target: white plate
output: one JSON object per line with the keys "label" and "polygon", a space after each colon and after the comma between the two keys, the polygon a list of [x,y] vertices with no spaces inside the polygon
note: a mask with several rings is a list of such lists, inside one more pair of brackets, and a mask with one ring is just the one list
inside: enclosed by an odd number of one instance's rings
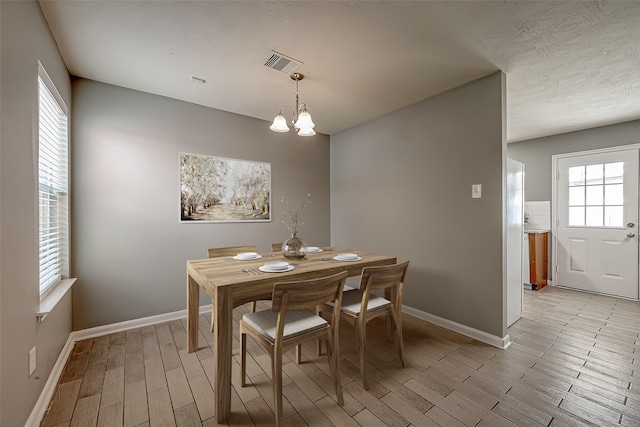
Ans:
{"label": "white plate", "polygon": [[260,266],[258,269],[263,272],[272,273],[277,273],[286,272],[290,271],[294,269],[294,267],[293,265],[289,265],[288,268],[281,270],[276,270],[268,269],[264,266]]}
{"label": "white plate", "polygon": [[236,255],[237,256],[240,258],[244,258],[248,259],[256,257],[258,255],[260,255],[256,252],[241,252]]}
{"label": "white plate", "polygon": [[321,248],[317,247],[307,247],[307,253],[316,253],[323,252],[323,250]]}
{"label": "white plate", "polygon": [[243,260],[247,261],[252,260],[256,260],[262,258],[262,255],[257,254],[253,257],[251,258],[241,257],[237,256],[239,255],[234,256],[233,259],[238,260]]}
{"label": "white plate", "polygon": [[354,258],[347,258],[341,257],[338,255],[333,257],[334,260],[347,262],[356,261],[362,260],[363,258],[359,256],[357,256]]}
{"label": "white plate", "polygon": [[279,270],[277,271],[284,270],[285,270],[291,265],[287,262],[281,261],[275,261],[271,262],[266,262],[263,267],[264,267],[269,270]]}
{"label": "white plate", "polygon": [[355,259],[358,258],[358,255],[354,253],[340,253],[336,255],[336,258],[343,260]]}

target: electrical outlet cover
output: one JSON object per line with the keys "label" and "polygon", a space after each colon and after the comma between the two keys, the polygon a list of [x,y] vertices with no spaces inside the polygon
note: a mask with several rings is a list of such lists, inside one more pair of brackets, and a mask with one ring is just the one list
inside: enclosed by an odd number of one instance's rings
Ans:
{"label": "electrical outlet cover", "polygon": [[31,376],[35,370],[36,368],[36,347],[33,347],[29,352],[29,376]]}

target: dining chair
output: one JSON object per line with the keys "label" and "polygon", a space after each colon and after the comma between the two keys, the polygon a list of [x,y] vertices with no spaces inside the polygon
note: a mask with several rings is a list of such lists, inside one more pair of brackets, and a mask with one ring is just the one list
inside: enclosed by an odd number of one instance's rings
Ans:
{"label": "dining chair", "polygon": [[[257,245],[249,245],[245,246],[236,246],[226,247],[208,248],[208,258],[218,257],[229,256],[234,256],[242,252],[257,252]],[[251,306],[252,312],[256,312],[257,302],[253,301]],[[213,316],[212,314],[211,329],[212,333],[214,328]]]}
{"label": "dining chair", "polygon": [[208,248],[208,258],[216,257],[229,256],[234,256],[242,252],[257,252],[257,245],[249,245],[245,246],[236,246],[226,247]]}
{"label": "dining chair", "polygon": [[[363,268],[358,289],[345,289],[342,300],[341,317],[353,325],[356,338],[356,347],[359,358],[362,383],[366,391],[370,388],[366,372],[366,326],[369,321],[381,316],[390,316],[390,323],[387,321],[387,335],[390,342],[393,337],[395,341],[398,354],[402,367],[406,367],[402,331],[402,318],[401,309],[404,287],[405,276],[409,261],[399,264],[385,266],[367,267]],[[390,300],[371,293],[372,291],[384,289]],[[319,307],[319,311],[326,311],[334,308],[331,302]],[[321,343],[318,341],[318,354],[321,354]]]}
{"label": "dining chair", "polygon": [[282,247],[282,242],[278,243],[272,243],[272,252],[276,252],[281,251]]}
{"label": "dining chair", "polygon": [[[241,336],[241,386],[246,386],[246,338],[248,334],[268,352],[272,360],[272,375],[276,422],[276,427],[282,424],[282,358],[285,351],[296,346],[296,362],[300,363],[300,343],[310,340],[326,340],[328,349],[327,354],[333,379],[337,400],[340,405],[344,404],[339,372],[339,324],[342,295],[342,289],[348,272],[342,272],[331,276],[295,282],[282,282],[274,284],[272,295],[272,309],[246,314],[241,319],[239,328]],[[316,313],[316,307],[331,301],[333,305],[330,323]]]}

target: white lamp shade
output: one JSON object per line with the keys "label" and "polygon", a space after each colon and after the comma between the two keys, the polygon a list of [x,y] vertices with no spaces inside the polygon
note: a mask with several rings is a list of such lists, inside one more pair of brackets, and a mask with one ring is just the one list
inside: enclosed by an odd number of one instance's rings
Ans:
{"label": "white lamp shade", "polygon": [[314,128],[302,128],[298,131],[298,135],[301,136],[312,136],[316,134],[316,132],[312,129]]}
{"label": "white lamp shade", "polygon": [[277,132],[286,132],[290,131],[285,118],[280,112],[274,119],[273,123],[270,127],[271,130]]}
{"label": "white lamp shade", "polygon": [[298,119],[295,124],[295,127],[299,129],[313,129],[315,126],[308,111],[305,109],[299,114]]}

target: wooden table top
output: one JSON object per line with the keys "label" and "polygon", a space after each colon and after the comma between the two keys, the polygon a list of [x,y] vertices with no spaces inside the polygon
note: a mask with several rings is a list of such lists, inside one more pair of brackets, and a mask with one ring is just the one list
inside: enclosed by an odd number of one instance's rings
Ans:
{"label": "wooden table top", "polygon": [[[262,258],[255,260],[237,260],[229,256],[187,261],[187,272],[211,297],[215,295],[216,288],[230,286],[234,299],[234,306],[240,305],[247,301],[269,297],[274,283],[295,280],[303,280],[332,275],[346,270],[350,276],[360,275],[363,267],[381,265],[388,265],[396,262],[395,257],[370,253],[362,251],[330,247],[325,247],[322,252],[308,253],[303,260],[286,260],[281,252],[269,252],[261,253]],[[292,271],[273,273],[249,274],[242,269],[256,269],[271,261],[286,261],[295,266]],[[339,253],[356,253],[363,259],[355,261],[337,261],[332,258]]]}

